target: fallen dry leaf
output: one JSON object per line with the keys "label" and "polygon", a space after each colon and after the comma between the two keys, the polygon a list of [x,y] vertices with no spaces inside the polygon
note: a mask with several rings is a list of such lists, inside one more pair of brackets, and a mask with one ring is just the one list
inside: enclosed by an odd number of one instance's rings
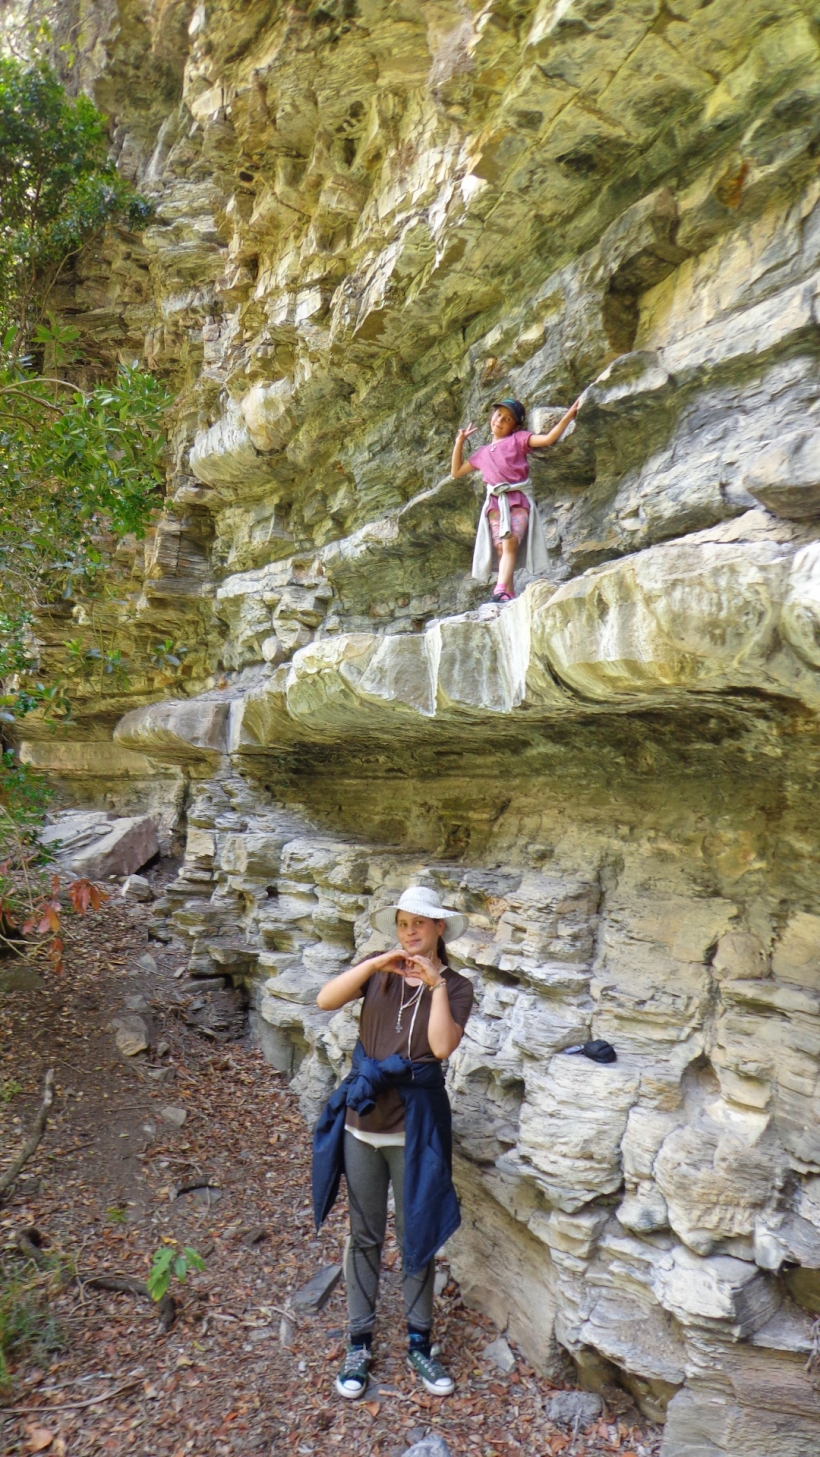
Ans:
{"label": "fallen dry leaf", "polygon": [[44,1427],[32,1424],[25,1427],[27,1450],[34,1453],[46,1450],[54,1441],[55,1433]]}
{"label": "fallen dry leaf", "polygon": [[377,1401],[371,1401],[363,1403],[364,1408],[368,1411],[374,1420],[379,1414],[381,1403]]}

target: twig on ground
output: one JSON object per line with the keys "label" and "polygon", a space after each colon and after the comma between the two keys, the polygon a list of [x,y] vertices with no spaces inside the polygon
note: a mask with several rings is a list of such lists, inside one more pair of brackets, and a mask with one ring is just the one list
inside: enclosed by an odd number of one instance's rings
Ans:
{"label": "twig on ground", "polygon": [[96,1137],[67,1149],[57,1150],[48,1153],[46,1157],[50,1159],[55,1159],[69,1156],[83,1149],[91,1146],[97,1142]]}
{"label": "twig on ground", "polygon": [[77,1402],[33,1407],[0,1407],[0,1416],[4,1421],[8,1416],[21,1415],[37,1415],[41,1417],[46,1417],[57,1411],[78,1410],[103,1403],[134,1389],[142,1384],[142,1379],[130,1381],[111,1391],[96,1397]]}
{"label": "twig on ground", "polygon": [[[145,1283],[129,1276],[110,1276],[98,1275],[83,1278],[79,1283],[82,1287],[122,1293],[128,1293],[151,1300],[151,1296]],[[158,1302],[159,1327],[162,1332],[167,1332],[175,1321],[177,1312],[176,1301],[169,1291]]]}
{"label": "twig on ground", "polygon": [[46,1127],[50,1110],[54,1100],[54,1069],[49,1069],[46,1074],[42,1101],[34,1120],[32,1130],[21,1151],[11,1165],[0,1178],[0,1202],[13,1186],[23,1168],[39,1146]]}

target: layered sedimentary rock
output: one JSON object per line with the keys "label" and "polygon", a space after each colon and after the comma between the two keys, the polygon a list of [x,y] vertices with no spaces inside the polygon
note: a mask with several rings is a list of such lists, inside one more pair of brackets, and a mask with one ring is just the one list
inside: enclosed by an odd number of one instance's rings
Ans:
{"label": "layered sedimentary rock", "polygon": [[[146,542],[121,548],[121,586],[105,623],[133,665],[116,695],[80,691],[75,725],[62,736],[33,727],[24,749],[79,803],[155,813],[165,835],[185,831],[186,860],[164,908],[196,971],[246,983],[265,1053],[292,1076],[309,1118],[344,1069],[356,1036],[356,1008],[329,1016],[314,1006],[321,982],[379,943],[368,915],[410,880],[432,884],[470,919],[451,955],[476,985],[476,1009],[449,1071],[464,1222],[450,1252],[463,1287],[547,1370],[563,1347],[593,1384],[613,1374],[666,1423],[665,1457],[810,1457],[820,1438],[815,1319],[820,1313],[820,920],[816,772],[820,749],[820,185],[820,11],[811,3],[660,0],[439,3],[164,4],[126,0],[84,11],[79,78],[111,113],[122,167],[156,200],[157,215],[141,237],[113,237],[82,259],[64,291],[101,363],[138,355],[178,388],[169,502]],[[478,493],[446,476],[454,428],[509,392],[526,400],[533,428],[546,428],[583,389],[576,427],[531,465],[550,567],[500,611],[468,577]],[[54,657],[89,607],[42,619],[43,652]],[[593,1035],[613,1042],[619,1061],[599,1067],[565,1050]]]}

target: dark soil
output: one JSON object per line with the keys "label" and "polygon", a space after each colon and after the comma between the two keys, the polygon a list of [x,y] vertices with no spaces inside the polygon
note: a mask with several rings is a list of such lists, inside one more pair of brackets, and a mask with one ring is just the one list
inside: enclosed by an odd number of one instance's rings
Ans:
{"label": "dark soil", "polygon": [[[321,1267],[339,1262],[346,1230],[343,1199],[317,1238],[310,1219],[309,1135],[285,1078],[271,1069],[248,1039],[217,1043],[185,1024],[184,1013],[200,985],[187,980],[185,953],[149,939],[150,906],[127,907],[119,897],[101,912],[70,923],[65,974],[37,976],[22,965],[0,964],[0,1168],[10,1161],[37,1106],[45,1070],[55,1067],[58,1098],[44,1139],[0,1213],[0,1245],[8,1262],[20,1231],[34,1227],[52,1256],[61,1257],[65,1283],[49,1297],[57,1331],[13,1362],[11,1387],[0,1393],[0,1452],[46,1451],[56,1457],[104,1453],[208,1457],[239,1453],[397,1457],[429,1430],[440,1431],[454,1454],[549,1454],[657,1454],[660,1433],[640,1420],[626,1396],[613,1391],[603,1419],[587,1432],[566,1432],[546,1421],[543,1408],[554,1388],[521,1358],[508,1377],[482,1358],[483,1348],[499,1334],[489,1321],[464,1308],[452,1279],[438,1302],[436,1335],[458,1387],[445,1402],[425,1395],[405,1365],[397,1248],[389,1242],[370,1400],[344,1403],[334,1394],[333,1377],[344,1348],[345,1299],[341,1284],[319,1316],[287,1318],[287,1299]],[[90,1289],[81,1282],[97,1274],[146,1278],[153,1252],[168,1240],[196,1248],[207,1266],[176,1289],[179,1316],[168,1333],[160,1332],[156,1306],[142,1298]],[[129,1059],[118,1052],[110,1022],[131,1009],[151,1022],[151,1048]],[[179,1129],[161,1115],[169,1105],[187,1113]],[[156,958],[156,972],[136,964],[146,952]]]}

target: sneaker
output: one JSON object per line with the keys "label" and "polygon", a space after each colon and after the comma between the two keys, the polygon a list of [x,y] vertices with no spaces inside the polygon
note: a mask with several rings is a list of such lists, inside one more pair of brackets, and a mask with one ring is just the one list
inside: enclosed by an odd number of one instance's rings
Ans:
{"label": "sneaker", "polygon": [[335,1384],[338,1394],[347,1399],[357,1399],[363,1395],[368,1385],[368,1368],[372,1359],[370,1350],[364,1346],[348,1345],[344,1360],[337,1375]]}
{"label": "sneaker", "polygon": [[420,1378],[425,1389],[432,1395],[443,1397],[452,1394],[455,1388],[454,1383],[441,1362],[432,1356],[425,1356],[421,1351],[411,1350],[408,1354],[408,1360],[411,1367]]}

